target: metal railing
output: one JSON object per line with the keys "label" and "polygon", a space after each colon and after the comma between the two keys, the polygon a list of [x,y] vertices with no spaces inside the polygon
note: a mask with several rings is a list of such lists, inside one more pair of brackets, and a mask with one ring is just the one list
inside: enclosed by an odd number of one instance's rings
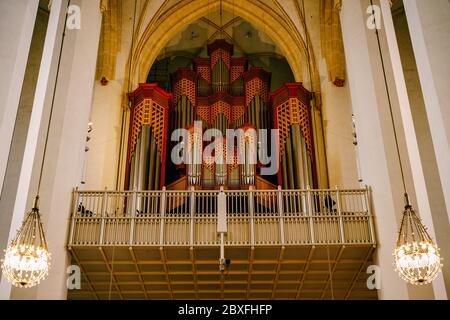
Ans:
{"label": "metal railing", "polygon": [[[220,244],[217,232],[218,191],[164,191],[126,192],[104,191],[74,191],[74,201],[68,245],[75,246],[213,246]],[[375,244],[373,218],[370,208],[369,191],[365,189],[349,190],[283,190],[268,190],[224,191],[226,196],[226,215],[227,231],[225,245],[231,246],[304,245],[329,244]]]}

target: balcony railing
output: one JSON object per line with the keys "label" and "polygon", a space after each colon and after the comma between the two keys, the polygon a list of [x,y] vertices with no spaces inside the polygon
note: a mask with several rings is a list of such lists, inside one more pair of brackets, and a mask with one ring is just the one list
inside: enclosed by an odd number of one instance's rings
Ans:
{"label": "balcony railing", "polygon": [[[219,206],[225,206],[218,200],[220,191],[164,191],[127,192],[95,191],[74,191],[74,198],[68,246],[219,246],[220,240],[217,231]],[[274,246],[334,244],[340,245],[353,244],[375,244],[372,214],[370,208],[369,190],[365,189],[351,190],[279,190],[268,190],[224,191],[227,232],[225,239],[225,246]]]}

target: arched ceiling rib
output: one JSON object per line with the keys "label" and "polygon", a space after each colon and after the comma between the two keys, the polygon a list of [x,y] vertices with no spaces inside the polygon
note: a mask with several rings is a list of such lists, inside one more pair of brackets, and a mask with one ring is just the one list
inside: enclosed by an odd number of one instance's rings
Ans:
{"label": "arched ceiling rib", "polygon": [[[177,0],[155,1],[161,3],[155,11],[155,5],[147,0],[140,0],[144,1],[142,15],[139,20],[140,24],[137,33],[139,37],[134,50],[133,64],[132,68],[134,76],[133,85],[145,81],[147,72],[160,52],[169,41],[187,25],[203,18],[210,20],[207,15],[219,10],[219,1],[215,0]],[[233,13],[234,17],[240,17],[248,21],[257,28],[264,31],[280,49],[282,55],[286,57],[297,81],[302,81],[302,61],[306,61],[306,45],[299,31],[279,2],[274,0],[223,0],[222,4],[225,11]],[[317,74],[315,62],[312,62],[313,73]],[[153,18],[145,16],[152,12]],[[321,88],[313,88],[317,93]],[[311,55],[312,61],[315,56]]]}

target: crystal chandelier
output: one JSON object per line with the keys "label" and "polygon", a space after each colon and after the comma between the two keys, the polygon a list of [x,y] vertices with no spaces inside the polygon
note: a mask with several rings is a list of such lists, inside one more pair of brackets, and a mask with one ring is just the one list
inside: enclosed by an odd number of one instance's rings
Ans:
{"label": "crystal chandelier", "polygon": [[15,237],[5,251],[5,257],[2,261],[2,268],[3,274],[14,286],[22,288],[29,288],[39,284],[48,274],[51,256],[48,250],[38,207],[38,197],[36,197],[34,207],[26,216],[21,227]]}
{"label": "crystal chandelier", "polygon": [[407,194],[405,194],[405,200],[406,202],[396,247],[394,254],[395,264],[396,270],[402,279],[414,285],[421,285],[431,283],[437,276],[442,267],[439,249],[433,241],[420,219],[416,214],[409,202]]}
{"label": "crystal chandelier", "polygon": [[69,0],[67,4],[65,22],[63,29],[59,54],[56,73],[56,79],[54,83],[53,94],[50,110],[42,159],[36,197],[31,211],[26,214],[21,226],[15,237],[5,251],[5,256],[1,263],[2,272],[6,279],[13,285],[20,288],[30,288],[39,284],[49,274],[51,254],[49,253],[39,210],[39,195],[42,182],[44,165],[46,159],[50,130],[53,118],[53,114],[55,103],[55,97],[59,76],[65,40],[66,35],[64,31],[67,27],[68,11],[72,0]]}
{"label": "crystal chandelier", "polygon": [[396,247],[393,254],[395,268],[401,278],[406,281],[414,285],[422,285],[431,283],[437,276],[442,267],[439,249],[428,233],[420,218],[416,214],[411,205],[408,197],[400,151],[396,128],[390,95],[380,38],[377,28],[375,31],[383,74],[393,131],[403,188],[405,199],[405,205]]}

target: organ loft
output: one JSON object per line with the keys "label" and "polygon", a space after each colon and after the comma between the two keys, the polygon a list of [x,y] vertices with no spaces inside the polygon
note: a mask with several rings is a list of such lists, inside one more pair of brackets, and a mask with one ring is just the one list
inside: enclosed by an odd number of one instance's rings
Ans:
{"label": "organ loft", "polygon": [[[254,67],[249,68],[247,57],[233,57],[233,45],[220,38],[207,46],[208,58],[192,58],[192,68],[180,68],[171,75],[170,91],[165,91],[154,83],[142,84],[130,94],[131,110],[125,190],[157,190],[165,186],[170,190],[184,190],[190,188],[212,190],[222,187],[229,189],[274,189],[281,185],[284,189],[301,189],[317,186],[311,116],[311,93],[304,88],[301,83],[286,83],[274,92],[270,92],[271,75],[262,68]],[[171,141],[171,135],[178,129],[186,129],[189,133],[185,143],[189,161],[177,164],[170,160],[172,150],[179,141]],[[268,165],[254,159],[259,149],[265,147],[279,169],[275,174],[261,175],[261,169]],[[205,153],[208,143],[202,138],[206,129],[215,129],[223,135],[222,143],[217,144],[212,156]],[[245,137],[239,141],[240,145],[227,146],[226,131],[231,129],[243,132]],[[194,123],[201,123],[201,134],[194,134]],[[270,144],[272,135],[276,135],[274,144]]]}

